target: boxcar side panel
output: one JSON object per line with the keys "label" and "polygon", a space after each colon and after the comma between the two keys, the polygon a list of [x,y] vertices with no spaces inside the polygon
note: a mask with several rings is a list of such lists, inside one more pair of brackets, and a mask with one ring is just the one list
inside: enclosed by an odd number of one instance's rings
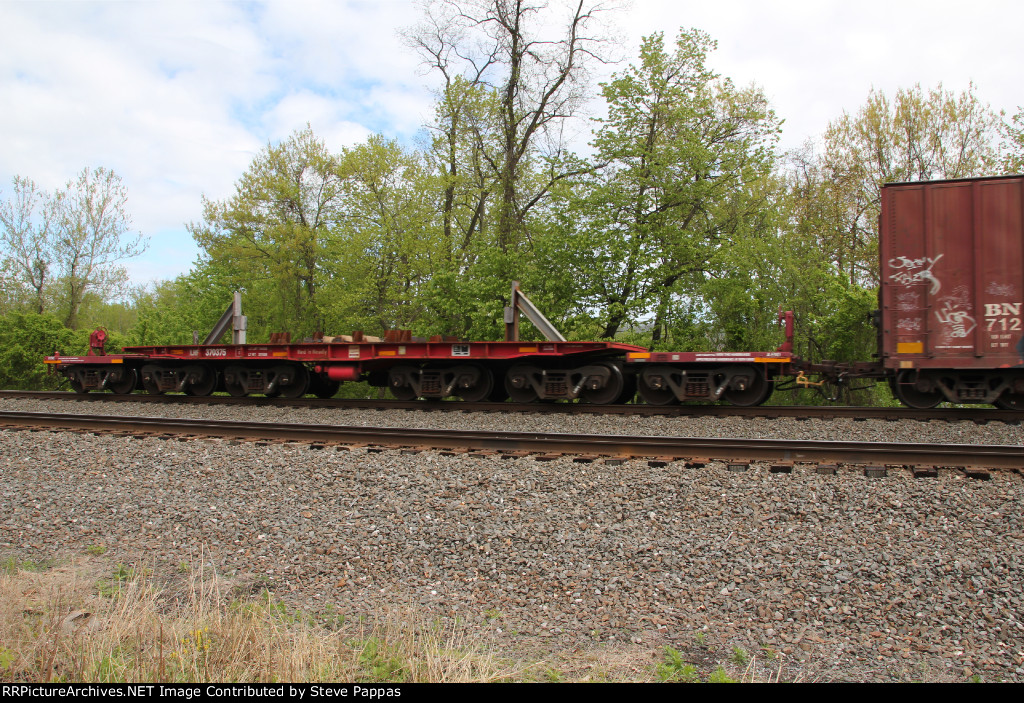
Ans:
{"label": "boxcar side panel", "polygon": [[883,188],[880,243],[884,364],[889,368],[992,368],[1015,365],[1020,362],[1024,300],[1024,178],[997,178],[887,185]]}

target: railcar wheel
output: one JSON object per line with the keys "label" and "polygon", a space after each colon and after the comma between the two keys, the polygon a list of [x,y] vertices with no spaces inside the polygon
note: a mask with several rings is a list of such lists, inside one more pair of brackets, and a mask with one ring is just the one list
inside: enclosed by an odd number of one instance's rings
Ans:
{"label": "railcar wheel", "polygon": [[586,402],[594,404],[610,404],[619,401],[625,390],[625,382],[621,370],[617,365],[609,363],[600,363],[595,365],[609,369],[609,378],[603,387],[598,389],[584,388],[581,392],[581,396]]}
{"label": "railcar wheel", "polygon": [[510,400],[516,403],[530,403],[538,401],[538,395],[531,384],[528,382],[529,376],[529,367],[523,366],[513,366],[506,374],[504,382],[504,386]]}
{"label": "railcar wheel", "polygon": [[638,390],[640,398],[647,404],[657,406],[662,406],[676,404],[679,402],[673,391],[669,388],[654,389],[641,382]]}
{"label": "railcar wheel", "polygon": [[122,380],[110,383],[108,386],[112,393],[119,395],[126,395],[130,394],[136,389],[138,378],[137,371],[133,368],[124,368],[122,371]]}
{"label": "railcar wheel", "polygon": [[757,406],[765,402],[773,390],[770,382],[760,370],[753,368],[752,373],[752,381],[742,390],[728,388],[723,394],[724,399],[735,406],[744,407],[750,407]]}
{"label": "railcar wheel", "polygon": [[616,401],[617,404],[626,404],[634,401],[637,393],[638,387],[637,376],[631,373],[629,374],[624,374],[624,380],[623,389]]}
{"label": "railcar wheel", "polygon": [[410,401],[417,399],[417,393],[414,387],[406,382],[411,374],[417,373],[417,370],[409,366],[399,366],[390,370],[388,376],[388,386],[391,393],[395,399],[402,401]]}
{"label": "railcar wheel", "polygon": [[323,399],[327,399],[332,397],[337,393],[341,386],[341,382],[323,378],[320,374],[312,374],[310,377],[310,386],[309,391],[318,398]]}
{"label": "railcar wheel", "polygon": [[669,382],[673,372],[672,367],[655,366],[641,370],[637,375],[639,397],[649,405],[661,406],[677,404],[679,400]]}
{"label": "railcar wheel", "polygon": [[226,392],[233,397],[243,397],[247,395],[248,391],[244,381],[245,377],[244,370],[240,367],[235,366],[226,368],[223,377],[223,385]]}
{"label": "railcar wheel", "polygon": [[935,407],[946,398],[940,390],[919,390],[914,383],[908,381],[910,374],[906,371],[902,371],[897,376],[895,380],[891,382],[891,387],[895,395],[904,405],[916,409],[930,409]]}
{"label": "railcar wheel", "polygon": [[469,388],[461,388],[457,390],[457,394],[466,402],[480,402],[489,398],[495,385],[493,376],[489,370],[481,368],[476,368],[478,375],[476,384]]}
{"label": "railcar wheel", "polygon": [[155,375],[160,373],[159,367],[154,366],[144,366],[142,369],[142,385],[145,391],[151,395],[160,395],[164,392],[160,389],[158,381]]}
{"label": "railcar wheel", "polygon": [[70,388],[77,394],[85,394],[90,391],[84,387],[81,381],[73,376],[70,376],[68,379]]}
{"label": "railcar wheel", "polygon": [[212,394],[217,387],[218,375],[214,369],[207,366],[195,366],[185,369],[185,373],[198,379],[198,381],[189,383],[186,388],[186,393],[191,396],[208,396]]}
{"label": "railcar wheel", "polygon": [[278,392],[281,397],[286,398],[299,398],[306,394],[309,388],[309,374],[305,366],[297,364],[287,366],[277,367],[276,372],[277,376],[285,375],[289,378],[290,382],[284,385],[278,385]]}
{"label": "railcar wheel", "polygon": [[1005,392],[994,402],[995,407],[1006,410],[1024,411],[1024,394],[1016,394]]}
{"label": "railcar wheel", "polygon": [[403,401],[411,401],[416,399],[417,397],[414,389],[408,386],[404,386],[402,387],[390,387],[389,389],[392,395],[396,400]]}

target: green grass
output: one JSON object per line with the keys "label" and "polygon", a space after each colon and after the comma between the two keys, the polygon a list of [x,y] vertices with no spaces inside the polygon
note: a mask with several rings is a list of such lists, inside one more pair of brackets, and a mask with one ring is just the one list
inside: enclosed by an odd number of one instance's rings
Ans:
{"label": "green grass", "polygon": [[38,573],[46,571],[52,567],[52,563],[45,560],[39,561],[35,561],[27,559],[19,560],[12,556],[0,561],[0,573],[4,573],[10,575],[16,575],[19,571],[34,572]]}

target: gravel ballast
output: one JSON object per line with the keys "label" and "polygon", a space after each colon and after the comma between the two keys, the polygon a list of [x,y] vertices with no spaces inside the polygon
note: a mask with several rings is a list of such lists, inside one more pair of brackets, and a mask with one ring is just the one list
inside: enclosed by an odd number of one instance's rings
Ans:
{"label": "gravel ballast", "polygon": [[[618,465],[473,456],[270,445],[209,440],[183,442],[54,432],[0,431],[0,555],[56,560],[102,544],[116,560],[146,565],[160,575],[200,559],[242,586],[269,589],[297,608],[372,617],[378,607],[415,609],[429,617],[456,618],[506,652],[586,651],[607,646],[648,650],[692,644],[696,635],[773,658],[769,668],[783,666],[782,678],[806,680],[1024,680],[1022,478],[1017,473],[994,473],[990,481],[974,481],[952,471],[924,480],[898,469],[877,480],[849,467],[830,477],[799,464],[792,474],[770,474],[766,465],[735,473],[719,462],[694,470],[677,461],[656,469],[637,459]],[[401,415],[412,425],[573,432],[623,432],[707,436],[796,437],[1019,444],[1020,427],[1008,424],[786,421],[698,418],[563,417],[394,411],[379,413],[330,410],[332,424],[396,425]],[[168,414],[251,420],[314,422],[319,411],[306,409],[138,406],[142,415]],[[30,401],[6,402],[6,409],[34,410]],[[131,414],[123,404],[110,414]]]}

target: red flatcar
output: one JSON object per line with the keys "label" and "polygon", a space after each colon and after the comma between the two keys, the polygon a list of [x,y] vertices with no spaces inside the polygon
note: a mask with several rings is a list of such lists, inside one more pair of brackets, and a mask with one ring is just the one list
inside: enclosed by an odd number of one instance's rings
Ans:
{"label": "red flatcar", "polygon": [[[524,403],[540,400],[577,400],[600,404],[630,402],[638,392],[647,403],[665,404],[688,400],[726,400],[738,405],[754,405],[765,401],[773,389],[773,377],[793,359],[789,351],[720,353],[651,353],[642,347],[605,341],[567,342],[514,284],[511,307],[506,310],[506,342],[474,342],[445,338],[419,339],[402,330],[393,330],[380,339],[360,335],[297,343],[245,344],[245,321],[238,296],[203,344],[126,347],[121,354],[106,354],[98,337],[88,356],[53,356],[45,359],[78,393],[104,389],[123,395],[142,388],[150,393],[183,392],[201,397],[221,390],[235,396],[257,394],[295,398],[310,393],[323,397],[333,396],[344,381],[366,381],[372,386],[387,387],[397,399],[460,397],[465,401],[502,400]],[[518,310],[526,313],[549,341],[518,342]],[[229,328],[234,330],[232,345],[215,343]]]}

